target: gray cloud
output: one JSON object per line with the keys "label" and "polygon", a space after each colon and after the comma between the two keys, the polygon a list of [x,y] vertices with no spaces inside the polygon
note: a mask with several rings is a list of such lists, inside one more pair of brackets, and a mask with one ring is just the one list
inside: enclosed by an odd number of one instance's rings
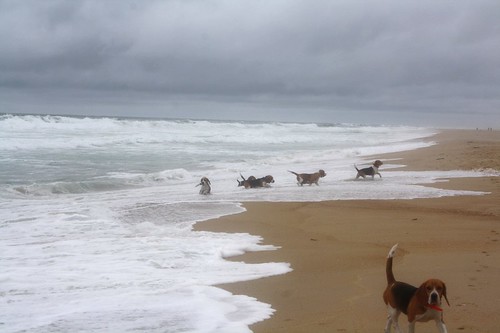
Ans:
{"label": "gray cloud", "polygon": [[405,115],[423,118],[429,113],[477,114],[500,122],[500,57],[500,26],[497,22],[500,9],[499,1],[352,1],[291,1],[175,0],[165,1],[99,0],[75,1],[0,0],[0,98],[0,112],[20,111],[35,112],[34,105],[43,110],[58,107],[69,112],[119,113],[126,116],[139,112],[160,116],[196,116],[198,107],[200,117],[217,116],[217,110],[231,109],[235,111],[221,111],[223,116],[262,109],[278,118],[289,117],[293,111],[298,119],[305,109],[328,121],[335,121],[339,115],[353,113],[396,115],[403,120]]}

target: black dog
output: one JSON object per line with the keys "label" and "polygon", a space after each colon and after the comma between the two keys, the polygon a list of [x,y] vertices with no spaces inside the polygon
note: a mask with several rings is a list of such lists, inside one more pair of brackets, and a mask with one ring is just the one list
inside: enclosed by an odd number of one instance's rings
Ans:
{"label": "black dog", "polygon": [[250,188],[267,187],[268,187],[270,183],[274,183],[274,178],[270,175],[264,176],[266,177],[257,178],[253,176],[251,176],[247,179],[246,179],[240,174],[242,181],[241,181],[237,179],[238,185],[238,186],[242,186],[246,188],[246,189]]}
{"label": "black dog", "polygon": [[356,180],[360,177],[366,178],[366,176],[372,176],[372,180],[377,173],[382,179],[382,177],[380,173],[379,174],[378,168],[384,163],[379,160],[376,160],[371,167],[360,169],[357,168],[356,165],[354,166],[357,171],[357,173]]}

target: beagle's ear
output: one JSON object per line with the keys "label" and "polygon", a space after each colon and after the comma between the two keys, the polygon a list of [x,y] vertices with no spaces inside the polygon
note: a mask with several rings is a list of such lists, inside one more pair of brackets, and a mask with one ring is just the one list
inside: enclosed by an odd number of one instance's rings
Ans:
{"label": "beagle's ear", "polygon": [[451,306],[447,298],[447,289],[445,284],[443,281],[443,294],[442,294],[444,297],[449,307],[450,306]]}
{"label": "beagle's ear", "polygon": [[426,304],[428,303],[427,286],[427,281],[423,283],[422,283],[416,292],[416,296],[420,304]]}

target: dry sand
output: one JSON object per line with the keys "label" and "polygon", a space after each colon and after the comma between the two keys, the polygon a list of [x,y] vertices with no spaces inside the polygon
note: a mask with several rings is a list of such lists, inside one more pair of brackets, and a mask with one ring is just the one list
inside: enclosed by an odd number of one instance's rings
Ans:
{"label": "dry sand", "polygon": [[[436,187],[491,192],[487,195],[451,197],[432,199],[311,202],[307,203],[245,203],[247,212],[197,224],[196,229],[229,232],[246,232],[264,237],[262,243],[280,246],[279,250],[251,253],[228,259],[250,263],[269,262],[288,262],[294,270],[290,273],[242,283],[229,284],[221,286],[235,294],[245,294],[272,305],[276,311],[270,319],[251,325],[253,332],[289,333],[296,332],[382,332],[386,319],[386,309],[381,296],[385,286],[385,258],[391,246],[396,243],[400,244],[394,263],[396,279],[416,285],[433,276],[446,282],[451,308],[444,304],[444,316],[449,332],[500,332],[500,177],[458,179],[432,185]],[[500,169],[500,131],[446,130],[430,139],[439,143],[428,148],[376,157],[384,160],[401,158],[406,170],[441,170]],[[434,323],[417,323],[416,332],[437,332]],[[406,329],[406,316],[402,315],[400,321]]]}

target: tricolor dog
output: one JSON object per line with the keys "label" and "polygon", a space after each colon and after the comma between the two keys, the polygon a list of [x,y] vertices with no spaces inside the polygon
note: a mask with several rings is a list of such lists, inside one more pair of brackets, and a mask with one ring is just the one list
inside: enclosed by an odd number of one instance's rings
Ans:
{"label": "tricolor dog", "polygon": [[443,310],[441,307],[441,300],[443,296],[448,303],[445,283],[438,279],[430,279],[422,283],[418,288],[403,282],[396,281],[392,269],[393,258],[395,254],[398,244],[391,248],[387,257],[386,268],[387,286],[383,294],[383,298],[388,310],[387,322],[385,328],[385,333],[390,333],[392,325],[398,333],[403,333],[398,323],[398,318],[401,313],[407,314],[409,325],[409,333],[415,333],[415,322],[425,322],[434,320],[440,333],[446,333],[447,330],[443,320]]}
{"label": "tricolor dog", "polygon": [[275,183],[273,176],[269,175],[265,176],[266,177],[257,178],[253,176],[251,176],[247,179],[246,179],[240,174],[242,181],[241,181],[237,179],[238,185],[238,186],[242,186],[246,188],[246,189],[251,188],[265,187],[269,187],[271,183]]}
{"label": "tricolor dog", "polygon": [[312,185],[313,183],[317,185],[319,185],[318,183],[320,178],[322,178],[326,176],[326,174],[324,170],[320,170],[317,172],[311,174],[305,173],[300,173],[300,174],[293,171],[287,170],[295,175],[296,175],[297,183],[298,185],[302,186],[303,184],[307,184]]}
{"label": "tricolor dog", "polygon": [[210,194],[211,192],[211,184],[210,180],[206,177],[202,177],[199,184],[195,185],[197,186],[201,186],[199,193],[199,194],[206,195]]}
{"label": "tricolor dog", "polygon": [[379,160],[377,160],[369,167],[361,169],[358,169],[355,164],[354,166],[357,171],[356,179],[360,178],[361,177],[366,178],[366,176],[371,176],[373,180],[375,175],[379,175],[381,179],[382,178],[381,174],[380,174],[378,169],[382,164],[383,166],[383,162]]}

